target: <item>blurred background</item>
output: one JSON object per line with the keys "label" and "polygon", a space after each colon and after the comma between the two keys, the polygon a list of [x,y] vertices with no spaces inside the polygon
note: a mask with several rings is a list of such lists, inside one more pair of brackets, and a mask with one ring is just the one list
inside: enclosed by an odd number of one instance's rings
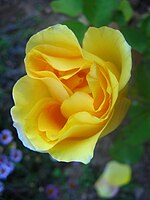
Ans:
{"label": "blurred background", "polygon": [[[95,184],[98,179],[103,173],[107,164],[112,160],[122,163],[131,168],[130,182],[116,189],[104,182],[106,186],[104,193],[110,193],[110,197],[115,200],[150,200],[150,1],[148,0],[91,0],[56,0],[52,1],[48,0],[11,0],[0,0],[0,199],[5,200],[44,200],[48,199],[65,200],[94,200],[105,199],[100,185],[96,187]],[[24,64],[25,50],[26,43],[33,34],[47,27],[58,23],[66,24],[69,28],[73,30],[81,44],[85,32],[89,26],[99,27],[105,25],[112,27],[121,31],[132,48],[132,55],[133,61],[132,76],[129,86],[129,96],[132,101],[130,109],[126,118],[120,127],[112,133],[100,140],[97,144],[95,151],[94,157],[88,166],[78,163],[68,163],[58,162],[54,160],[48,155],[33,152],[25,148],[19,140],[16,131],[13,127],[10,115],[10,109],[13,105],[12,94],[12,88],[16,81],[25,74]]]}

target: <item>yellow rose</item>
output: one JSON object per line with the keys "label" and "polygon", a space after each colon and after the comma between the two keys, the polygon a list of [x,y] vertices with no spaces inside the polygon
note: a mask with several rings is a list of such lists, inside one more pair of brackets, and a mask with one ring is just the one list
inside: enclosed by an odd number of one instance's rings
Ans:
{"label": "yellow rose", "polygon": [[26,52],[25,63],[27,74],[16,83],[13,90],[13,96],[15,105],[11,110],[12,117],[19,136],[24,145],[30,149],[41,152],[48,152],[54,158],[60,161],[79,161],[87,164],[93,156],[93,153],[97,140],[115,129],[120,124],[128,109],[130,101],[127,99],[125,89],[130,76],[131,66],[131,49],[120,32],[111,28],[106,27],[96,28],[92,27],[88,29],[83,40],[82,49],[77,39],[71,30],[64,25],[55,25],[39,32],[31,37],[26,47]]}

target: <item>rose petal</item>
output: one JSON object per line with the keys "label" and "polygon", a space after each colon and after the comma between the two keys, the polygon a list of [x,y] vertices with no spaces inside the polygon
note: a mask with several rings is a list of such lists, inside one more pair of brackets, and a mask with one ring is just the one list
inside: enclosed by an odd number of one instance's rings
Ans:
{"label": "rose petal", "polygon": [[106,94],[107,82],[105,78],[101,73],[99,68],[98,66],[93,64],[90,69],[90,71],[87,76],[87,78],[88,84],[93,96],[94,100],[94,105],[95,109],[98,109],[100,106],[103,107],[103,105],[105,102],[106,98]]}
{"label": "rose petal", "polygon": [[27,73],[30,76],[34,78],[38,77],[38,78],[51,76],[51,72],[52,72],[58,77],[65,79],[69,78],[79,71],[79,69],[81,69],[89,67],[89,66],[88,62],[83,59],[82,52],[81,48],[77,40],[77,39],[72,31],[64,25],[57,25],[50,27],[39,32],[30,38],[29,42],[27,44],[26,50],[27,56],[26,54],[25,62]]}
{"label": "rose petal", "polygon": [[88,95],[88,94],[81,92],[75,92],[75,93],[64,101],[61,106],[61,111],[63,115],[67,118],[68,118],[72,115],[79,112],[83,111],[92,113],[94,111],[93,106],[93,98]]}
{"label": "rose petal", "polygon": [[57,160],[66,162],[77,161],[85,163],[85,164],[89,162],[93,156],[93,154],[94,148],[99,137],[101,131],[104,127],[105,125],[105,121],[93,116],[86,112],[80,112],[75,114],[70,117],[65,125],[59,133],[59,138],[57,143],[53,148],[49,149],[49,152],[52,156],[54,158]]}
{"label": "rose petal", "polygon": [[58,133],[63,127],[66,121],[66,120],[63,116],[60,111],[60,106],[57,102],[53,102],[53,104],[48,105],[43,109],[38,118],[38,126],[40,131],[42,131],[46,132],[46,135],[49,140],[49,141],[56,140],[58,137]]}
{"label": "rose petal", "polygon": [[36,149],[35,148],[27,137],[23,129],[22,130],[22,126],[21,123],[15,122],[14,121],[13,126],[17,129],[17,133],[20,140],[22,141],[23,145],[31,150],[36,151]]}
{"label": "rose petal", "polygon": [[51,78],[42,78],[42,80],[45,84],[47,87],[49,91],[50,96],[54,98],[56,100],[60,102],[61,102],[68,98],[70,93],[71,92],[67,89],[69,88],[64,87],[66,86],[62,84],[61,81],[57,80],[59,79]]}
{"label": "rose petal", "polygon": [[15,104],[15,105],[11,110],[12,117],[14,121],[18,121],[22,122],[22,119],[25,117],[35,104],[35,102],[39,101],[42,98],[48,97],[50,96],[48,88],[46,87],[42,81],[38,80],[31,79],[30,77],[26,76],[25,76],[18,80],[13,89],[13,97]]}
{"label": "rose petal", "polygon": [[117,30],[111,29],[113,28],[104,27],[98,28],[90,27],[86,33],[83,42],[83,49],[99,57],[105,61],[113,63],[116,67],[117,69],[113,72],[117,71],[120,73],[119,86],[119,90],[120,90],[125,87],[130,77],[131,65],[131,51],[130,47],[125,40],[122,34]]}
{"label": "rose petal", "polygon": [[[46,105],[44,104],[44,100],[46,104],[47,100],[49,103],[49,92],[47,88],[43,83],[42,81],[29,78],[28,76],[25,76],[19,80],[15,85],[13,91],[13,97],[15,102],[15,106],[11,109],[11,114],[14,122],[14,126],[16,127],[18,131],[18,135],[21,140],[25,138],[25,141],[23,141],[24,145],[31,149],[39,151],[44,151],[49,148],[49,145],[43,136],[40,136],[36,126],[37,126],[36,117],[37,113],[40,112],[40,105],[42,106]],[[34,117],[33,115],[29,118],[31,111],[34,113]],[[42,104],[37,103],[42,99],[45,99],[40,103]],[[35,109],[36,113],[32,111]],[[38,90],[35,89],[38,88]]]}
{"label": "rose petal", "polygon": [[[76,57],[81,55],[80,49],[81,49],[77,39],[73,32],[66,26],[65,25],[57,24],[59,25],[55,25],[41,31],[31,37],[28,42],[26,48],[26,53],[28,53],[32,49],[38,46],[39,46],[39,50],[41,50],[52,53],[52,55],[60,55],[61,58],[62,56],[67,54],[68,57],[73,55],[74,56]],[[47,44],[49,47],[49,49],[47,49]]]}
{"label": "rose petal", "polygon": [[59,57],[56,55],[57,57],[52,56],[44,54],[34,48],[28,53],[25,59],[26,70],[27,70],[28,75],[34,76],[38,75],[38,77],[43,75],[43,72],[45,72],[45,76],[49,77],[49,72],[54,72],[57,76],[61,76],[60,77],[65,75],[64,72],[77,69],[76,70],[76,71],[80,68],[85,68],[88,66],[88,62],[83,59],[82,57],[68,58]]}
{"label": "rose petal", "polygon": [[97,117],[91,115],[90,113],[86,112],[82,111],[84,112],[79,112],[74,114],[73,116],[72,114],[68,120],[65,125],[59,133],[59,141],[63,140],[67,138],[73,138],[75,139],[91,137],[93,135],[101,131],[101,129],[104,127],[105,123],[106,125],[105,120],[97,118]]}
{"label": "rose petal", "polygon": [[56,159],[60,161],[70,162],[73,161],[77,161],[85,163],[85,164],[89,162],[93,156],[93,152],[100,133],[99,132],[101,128],[100,121],[98,118],[92,116],[85,112],[81,112],[83,113],[78,113],[72,116],[66,124],[64,128],[60,131],[59,141],[53,148],[49,149],[49,153]]}
{"label": "rose petal", "polygon": [[85,164],[89,163],[93,156],[94,149],[99,136],[99,134],[96,134],[91,137],[83,139],[76,140],[72,138],[71,140],[71,138],[64,140],[63,141],[59,143],[51,149],[49,151],[50,155],[55,159],[59,161],[69,162],[74,161],[81,162]]}

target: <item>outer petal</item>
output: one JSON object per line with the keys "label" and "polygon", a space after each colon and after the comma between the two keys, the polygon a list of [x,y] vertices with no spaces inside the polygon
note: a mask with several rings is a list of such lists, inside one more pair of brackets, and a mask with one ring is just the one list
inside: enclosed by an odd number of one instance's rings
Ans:
{"label": "outer petal", "polygon": [[[89,28],[85,35],[83,42],[83,49],[97,56],[106,61],[111,63],[116,66],[117,69],[113,70],[115,75],[117,71],[120,73],[119,84],[119,89],[121,90],[127,83],[130,77],[131,65],[131,50],[129,45],[128,45],[120,31],[112,29],[112,28],[105,27],[97,28],[93,27]],[[112,69],[112,71],[114,67],[113,65]],[[109,68],[111,67],[109,64]]]}
{"label": "outer petal", "polygon": [[[49,92],[47,88],[42,82],[42,81],[32,79],[27,76],[25,76],[18,81],[14,87],[13,92],[13,97],[15,102],[15,106],[11,109],[11,114],[14,122],[14,126],[17,128],[19,137],[23,142],[24,145],[29,148],[33,150],[44,151],[48,148],[49,148],[49,144],[39,135],[35,135],[36,137],[36,143],[38,144],[42,144],[37,148],[38,145],[33,144],[31,137],[33,137],[35,133],[29,131],[28,133],[27,129],[28,129],[25,125],[27,121],[29,123],[28,119],[26,122],[26,119],[29,114],[35,105],[41,98],[46,98],[46,100],[49,96]],[[35,124],[32,124],[32,122],[30,122],[32,126],[31,125],[31,129],[33,125],[35,126]]]}
{"label": "outer petal", "polygon": [[15,104],[15,105],[11,110],[12,117],[14,121],[18,121],[22,122],[23,118],[28,114],[37,101],[39,101],[39,99],[49,97],[50,95],[48,88],[45,85],[42,81],[38,80],[31,79],[30,77],[26,76],[25,76],[18,80],[13,89],[13,97]]}
{"label": "outer petal", "polygon": [[[53,55],[58,55],[63,57],[62,55],[67,55],[67,57],[71,56],[73,52],[75,57],[80,55],[80,46],[75,35],[74,34],[67,26],[58,24],[59,25],[52,26],[39,32],[31,37],[27,44],[26,49],[26,53],[27,53],[32,49],[38,46],[39,46],[39,50],[41,50],[48,53],[48,52]],[[42,46],[45,45],[47,46]]]}
{"label": "outer petal", "polygon": [[53,158],[59,161],[63,161],[68,162],[74,161],[81,162],[85,164],[89,163],[91,159],[93,156],[94,149],[99,136],[99,134],[95,134],[95,135],[89,138],[76,140],[72,138],[66,139],[59,143],[51,149],[50,148],[49,152]]}
{"label": "outer petal", "polygon": [[32,145],[30,141],[27,137],[25,133],[22,128],[20,123],[14,122],[13,125],[16,129],[18,134],[19,139],[21,140],[24,146],[34,151],[36,151],[35,147]]}

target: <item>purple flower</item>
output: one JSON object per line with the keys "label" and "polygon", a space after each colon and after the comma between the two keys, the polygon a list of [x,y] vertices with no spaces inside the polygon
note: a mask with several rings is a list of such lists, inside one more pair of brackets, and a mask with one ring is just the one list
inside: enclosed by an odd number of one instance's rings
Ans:
{"label": "purple flower", "polygon": [[0,143],[4,145],[8,145],[12,140],[13,139],[12,134],[12,132],[10,130],[6,129],[5,129],[1,131],[0,136]]}
{"label": "purple flower", "polygon": [[10,159],[15,162],[20,162],[22,158],[22,154],[21,150],[13,149],[12,151],[11,149],[10,155]]}
{"label": "purple flower", "polygon": [[45,189],[48,199],[56,199],[58,196],[58,192],[59,194],[58,188],[54,185],[51,184],[47,185]]}
{"label": "purple flower", "polygon": [[6,161],[5,163],[9,168],[11,174],[14,170],[15,166],[15,164],[14,163],[10,161]]}
{"label": "purple flower", "polygon": [[7,178],[10,173],[10,168],[5,164],[7,163],[0,163],[0,179],[4,180],[7,179]]}
{"label": "purple flower", "polygon": [[2,154],[0,156],[0,163],[3,163],[8,161],[8,157],[6,155]]}
{"label": "purple flower", "polygon": [[4,185],[0,180],[0,192],[1,194],[4,190]]}

